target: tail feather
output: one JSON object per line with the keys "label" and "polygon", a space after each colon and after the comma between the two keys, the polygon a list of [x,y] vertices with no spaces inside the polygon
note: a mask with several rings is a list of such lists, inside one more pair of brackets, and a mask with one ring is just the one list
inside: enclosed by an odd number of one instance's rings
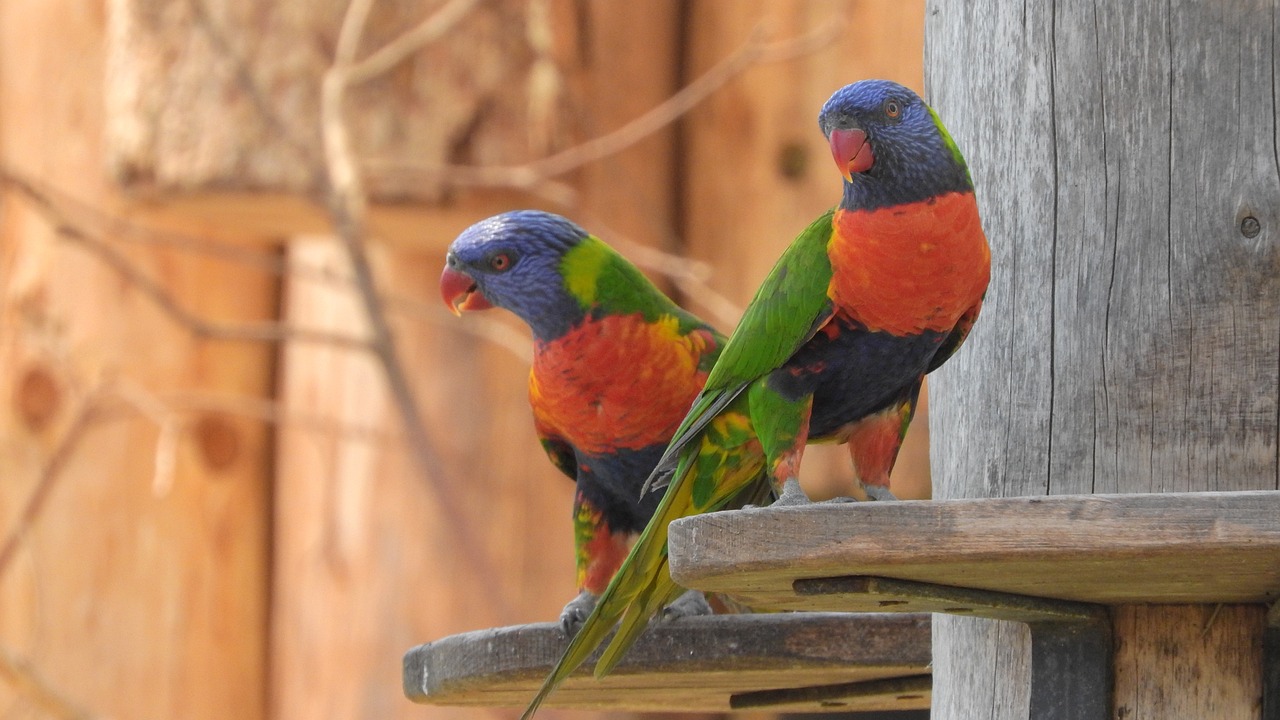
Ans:
{"label": "tail feather", "polygon": [[673,478],[653,516],[595,606],[523,714],[521,720],[528,720],[550,693],[588,658],[621,618],[621,626],[595,667],[595,677],[602,677],[612,670],[644,631],[650,618],[684,591],[670,577],[667,552],[668,524],[676,518],[718,510],[745,492],[753,498],[767,496],[768,484],[764,474],[764,456],[746,413],[746,395],[739,395],[735,403],[703,426],[700,436],[687,444],[679,460]]}
{"label": "tail feather", "polygon": [[611,673],[627,651],[647,628],[651,619],[665,607],[681,595],[685,590],[672,581],[664,558],[663,566],[655,578],[653,584],[629,606],[618,627],[617,631],[597,662],[594,671],[594,675],[598,680]]}

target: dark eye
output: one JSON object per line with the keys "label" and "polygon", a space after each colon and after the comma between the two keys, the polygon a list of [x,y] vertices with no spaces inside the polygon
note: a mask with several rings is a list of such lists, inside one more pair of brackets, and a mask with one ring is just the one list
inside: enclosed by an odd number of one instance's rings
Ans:
{"label": "dark eye", "polygon": [[505,271],[511,267],[512,263],[510,256],[505,253],[500,253],[493,256],[489,259],[489,267],[496,272],[501,272]]}
{"label": "dark eye", "polygon": [[892,119],[896,119],[900,116],[902,108],[900,102],[895,99],[888,99],[883,106],[883,111],[886,116]]}

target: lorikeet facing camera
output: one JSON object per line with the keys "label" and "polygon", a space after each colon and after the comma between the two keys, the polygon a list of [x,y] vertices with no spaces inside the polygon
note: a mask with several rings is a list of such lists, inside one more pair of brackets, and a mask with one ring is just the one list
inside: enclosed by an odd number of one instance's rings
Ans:
{"label": "lorikeet facing camera", "polygon": [[[573,517],[579,596],[567,605],[560,619],[567,632],[574,630],[592,609],[661,498],[653,492],[642,497],[641,488],[700,389],[725,340],[714,328],[674,304],[634,266],[604,242],[563,217],[540,211],[515,211],[488,218],[467,229],[451,244],[441,279],[442,296],[453,312],[499,307],[512,311],[532,329],[534,348],[529,391],[536,433],[552,463],[576,483]],[[708,611],[699,594],[686,600],[685,613]]]}
{"label": "lorikeet facing camera", "polygon": [[757,292],[655,470],[652,485],[669,484],[655,515],[524,715],[529,718],[542,700],[598,646],[620,618],[619,629],[595,667],[597,677],[608,673],[660,609],[678,593],[667,567],[667,525],[676,518],[720,509],[746,485],[769,482],[780,492],[779,503],[808,503],[796,479],[806,441],[847,442],[857,478],[872,498],[890,498],[887,483],[925,375],[943,364],[961,345],[978,316],[989,278],[990,256],[965,160],[935,112],[909,89],[893,82],[868,79],[839,89],[823,106],[818,120],[844,181],[840,204],[810,224],[788,247]]}

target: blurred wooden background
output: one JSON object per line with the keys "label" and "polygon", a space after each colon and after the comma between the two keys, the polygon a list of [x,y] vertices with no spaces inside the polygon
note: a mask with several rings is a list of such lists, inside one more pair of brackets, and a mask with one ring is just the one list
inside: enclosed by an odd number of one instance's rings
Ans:
{"label": "blurred wooden background", "polygon": [[[527,332],[499,311],[456,319],[446,312],[435,290],[444,248],[460,229],[496,211],[533,206],[565,213],[620,248],[691,307],[727,330],[783,247],[804,224],[837,200],[838,184],[814,118],[831,91],[858,78],[888,77],[921,89],[924,2],[810,0],[483,0],[391,0],[373,3],[353,57],[361,61],[438,11],[458,16],[443,37],[350,86],[340,111],[369,203],[365,249],[427,441],[413,440],[371,342],[368,319],[319,177],[334,166],[326,152],[322,82],[340,43],[347,0],[16,0],[0,8],[0,717],[223,718],[258,719],[512,717],[514,712],[423,708],[404,701],[399,684],[401,654],[417,643],[469,629],[552,619],[573,592],[569,484],[547,462],[534,438],[526,402]],[[918,422],[894,483],[901,497],[928,495],[923,422]],[[804,478],[814,493],[835,493],[848,473],[844,451],[812,450]],[[688,86],[700,103],[659,112],[651,135],[628,125]],[[635,144],[605,148],[592,140],[635,136]]]}

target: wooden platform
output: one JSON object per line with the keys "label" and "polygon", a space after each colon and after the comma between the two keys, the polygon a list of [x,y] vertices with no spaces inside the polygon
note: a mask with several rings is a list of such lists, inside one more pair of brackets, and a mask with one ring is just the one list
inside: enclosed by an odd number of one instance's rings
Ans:
{"label": "wooden platform", "polygon": [[711,514],[676,520],[670,530],[672,577],[688,587],[724,593],[757,608],[834,611],[958,611],[952,598],[935,602],[908,593],[898,596],[869,578],[888,578],[1057,599],[1109,604],[1160,603],[1262,603],[1280,598],[1280,491],[1253,492],[1066,496],[970,500],[819,504],[804,507],[764,508]]}
{"label": "wooden platform", "polygon": [[[546,702],[555,707],[649,711],[721,711],[736,707],[761,707],[792,711],[830,711],[928,708],[930,699],[930,618],[925,615],[787,613],[694,617],[652,627],[611,675],[598,683],[590,677],[591,663],[587,663]],[[411,649],[404,657],[404,692],[413,702],[442,705],[485,706],[522,706],[528,702],[567,642],[557,624],[545,623],[477,631],[452,636]]]}

